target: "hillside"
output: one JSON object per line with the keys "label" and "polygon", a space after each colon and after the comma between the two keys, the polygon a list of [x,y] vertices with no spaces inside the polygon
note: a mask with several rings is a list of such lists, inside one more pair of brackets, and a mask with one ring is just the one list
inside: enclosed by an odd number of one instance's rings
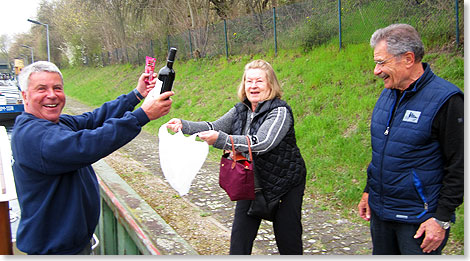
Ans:
{"label": "hillside", "polygon": [[[316,48],[307,53],[298,50],[280,51],[277,57],[271,54],[265,55],[237,56],[212,60],[204,59],[175,62],[176,78],[174,88],[173,106],[169,115],[148,124],[145,129],[156,136],[159,126],[174,117],[192,120],[215,120],[226,112],[237,102],[236,91],[242,75],[244,65],[254,59],[264,59],[272,64],[283,87],[283,97],[291,106],[294,112],[297,141],[307,165],[308,177],[306,196],[324,201],[324,207],[341,209],[345,215],[356,217],[356,206],[365,184],[367,166],[370,160],[370,146],[369,123],[373,107],[383,87],[383,82],[372,74],[374,66],[371,48],[365,44],[351,44],[339,51],[336,46],[329,45]],[[144,70],[144,66],[124,65],[114,65],[102,68],[82,67],[68,68],[63,70],[66,94],[75,98],[88,105],[97,106],[133,89],[140,74]],[[424,61],[429,63],[436,74],[464,89],[464,66],[463,57],[455,54],[434,53],[426,55]],[[458,223],[452,233],[452,237],[463,244],[463,205],[458,213]],[[218,161],[221,152],[212,148],[210,157],[211,161]],[[164,64],[160,60],[158,68]]]}

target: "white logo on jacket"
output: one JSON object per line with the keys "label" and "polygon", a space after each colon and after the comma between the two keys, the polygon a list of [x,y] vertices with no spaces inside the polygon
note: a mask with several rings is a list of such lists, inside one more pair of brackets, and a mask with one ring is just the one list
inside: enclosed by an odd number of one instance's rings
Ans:
{"label": "white logo on jacket", "polygon": [[414,123],[418,123],[418,121],[420,117],[421,112],[419,111],[407,110],[403,118],[403,121],[408,122]]}

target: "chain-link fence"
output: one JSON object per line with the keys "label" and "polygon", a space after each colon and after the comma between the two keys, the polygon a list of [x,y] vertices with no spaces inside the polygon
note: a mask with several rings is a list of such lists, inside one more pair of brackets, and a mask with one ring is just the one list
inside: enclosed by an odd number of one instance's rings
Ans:
{"label": "chain-link fence", "polygon": [[143,64],[146,55],[156,57],[160,60],[165,59],[169,46],[178,48],[178,59],[236,55],[240,54],[277,52],[278,49],[300,48],[304,50],[308,50],[319,45],[329,43],[337,43],[339,48],[348,44],[355,43],[368,42],[370,37],[375,30],[393,23],[408,23],[415,27],[420,33],[427,48],[463,48],[464,30],[463,0],[310,0],[304,2],[283,6],[261,13],[257,13],[231,20],[224,20],[218,23],[204,28],[192,29],[180,34],[173,35],[132,46],[116,49],[112,52],[102,53],[101,62],[104,66],[113,63],[128,63]]}

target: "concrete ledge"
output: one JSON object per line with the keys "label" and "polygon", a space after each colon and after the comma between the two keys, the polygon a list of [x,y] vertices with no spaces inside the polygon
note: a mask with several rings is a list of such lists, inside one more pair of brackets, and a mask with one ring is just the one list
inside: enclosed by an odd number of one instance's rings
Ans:
{"label": "concrete ledge", "polygon": [[147,255],[199,255],[196,251],[166,223],[122,178],[107,164],[102,159],[96,163],[92,165],[99,179],[101,196],[107,204],[112,210],[119,223],[123,226],[138,248],[141,253]]}

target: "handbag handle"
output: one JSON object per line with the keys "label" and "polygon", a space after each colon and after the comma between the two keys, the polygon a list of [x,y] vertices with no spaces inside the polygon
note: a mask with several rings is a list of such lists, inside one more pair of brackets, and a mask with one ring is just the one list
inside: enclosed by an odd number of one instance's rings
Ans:
{"label": "handbag handle", "polygon": [[[233,157],[232,170],[235,166],[236,162],[236,152],[234,147],[234,143],[232,135],[229,135],[231,141],[232,147],[232,159]],[[247,140],[249,152],[250,161],[253,161],[251,146],[249,137],[247,136],[245,136]]]}

